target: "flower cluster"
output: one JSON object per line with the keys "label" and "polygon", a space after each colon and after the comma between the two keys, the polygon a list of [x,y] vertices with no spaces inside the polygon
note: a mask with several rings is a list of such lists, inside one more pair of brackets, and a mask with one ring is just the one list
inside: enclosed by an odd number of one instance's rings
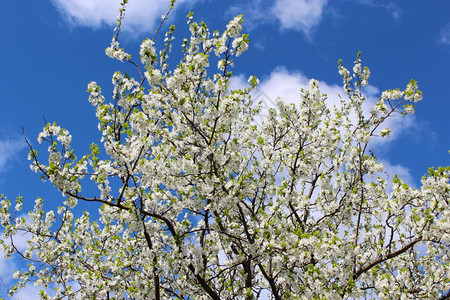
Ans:
{"label": "flower cluster", "polygon": [[110,57],[116,59],[120,61],[127,60],[131,59],[131,55],[127,53],[125,53],[123,48],[119,48],[119,44],[115,38],[113,38],[111,42],[111,45],[105,49],[105,54]]}
{"label": "flower cluster", "polygon": [[151,40],[147,38],[147,39],[143,41],[140,47],[140,55],[142,64],[143,64],[147,66],[153,66],[153,65],[157,60],[156,50],[154,46],[154,41]]}

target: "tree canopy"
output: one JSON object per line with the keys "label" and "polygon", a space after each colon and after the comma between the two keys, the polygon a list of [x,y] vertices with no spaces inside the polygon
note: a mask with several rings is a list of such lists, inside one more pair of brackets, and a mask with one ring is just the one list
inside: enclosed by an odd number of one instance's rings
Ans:
{"label": "tree canopy", "polygon": [[[246,89],[230,90],[233,59],[247,51],[250,36],[242,33],[242,16],[234,17],[222,33],[210,31],[206,24],[196,22],[192,14],[187,15],[190,37],[182,41],[182,58],[176,67],[168,66],[175,30],[174,26],[169,27],[162,46],[157,47],[157,34],[140,45],[140,64],[121,48],[118,39],[127,1],[123,1],[116,34],[106,52],[108,56],[135,65],[137,77],[121,72],[113,73],[113,99],[106,100],[96,82],[88,84],[89,100],[95,109],[102,138],[100,143],[92,143],[89,153],[78,159],[72,149],[70,132],[54,123],[48,123],[37,138],[48,153],[47,162],[28,139],[32,169],[60,190],[64,198],[56,210],[43,211],[43,199],[38,198],[27,218],[19,215],[23,201],[19,196],[13,208],[10,200],[2,196],[0,214],[3,236],[0,246],[7,256],[19,255],[30,262],[27,270],[15,271],[18,281],[11,294],[30,281],[44,287],[40,296],[57,298],[158,299],[340,299],[372,297],[383,299],[449,298],[450,240],[450,167],[432,168],[422,179],[420,189],[412,188],[395,175],[390,184],[383,172],[383,166],[369,149],[374,137],[387,138],[390,130],[384,127],[387,119],[413,113],[415,103],[423,98],[413,79],[403,89],[385,90],[371,110],[365,109],[364,87],[368,84],[370,70],[362,64],[360,53],[349,70],[339,61],[338,69],[343,81],[343,93],[334,106],[320,90],[318,81],[311,80],[308,88],[301,90],[296,104],[288,104],[279,98],[261,123],[256,121],[262,105],[252,100],[252,91],[258,88],[258,78],[251,76]],[[14,244],[15,234],[29,233],[28,250],[21,252]],[[79,215],[75,210],[79,201],[91,202],[98,215],[87,211]],[[94,182],[97,192],[90,188]]]}

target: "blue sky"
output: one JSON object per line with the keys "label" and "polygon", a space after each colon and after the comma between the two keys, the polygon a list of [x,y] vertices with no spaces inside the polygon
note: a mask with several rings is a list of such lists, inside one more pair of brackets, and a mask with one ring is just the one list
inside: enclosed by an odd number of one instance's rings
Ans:
{"label": "blue sky", "polygon": [[[337,71],[337,60],[342,59],[345,66],[351,68],[358,51],[362,52],[363,63],[371,69],[369,99],[376,99],[384,89],[404,88],[411,78],[417,80],[425,98],[417,106],[413,118],[398,118],[389,122],[393,133],[389,141],[375,143],[374,152],[386,165],[390,173],[396,172],[418,188],[420,178],[430,166],[449,165],[450,129],[450,2],[443,0],[424,1],[350,0],[329,1],[325,0],[186,0],[178,2],[166,25],[175,24],[177,28],[174,49],[175,57],[183,37],[187,36],[186,13],[194,11],[196,21],[205,21],[211,29],[223,30],[230,19],[237,14],[244,14],[244,32],[250,33],[250,49],[235,61],[233,86],[241,86],[249,75],[256,75],[262,81],[257,93],[269,105],[279,95],[291,103],[298,99],[298,90],[306,85],[310,77],[319,80],[321,88],[333,99],[340,90],[341,79]],[[115,70],[133,70],[126,64],[112,60],[103,53],[112,38],[116,15],[120,0],[22,0],[2,2],[0,62],[0,99],[2,106],[0,113],[0,192],[13,199],[19,194],[24,197],[25,209],[31,208],[37,195],[43,197],[49,208],[62,199],[49,183],[42,183],[37,175],[29,170],[26,145],[21,132],[23,126],[28,139],[36,145],[36,138],[45,120],[57,123],[71,132],[76,153],[81,156],[88,151],[90,143],[99,139],[94,110],[88,101],[87,85],[92,79],[102,86],[105,97],[112,94],[111,76]],[[139,44],[146,36],[152,36],[160,17],[167,9],[169,1],[141,0],[130,1],[120,42],[137,60]],[[14,262],[7,262],[0,258],[0,276],[8,286]],[[34,291],[31,287],[27,292],[32,296]],[[0,286],[0,297],[5,293]]]}

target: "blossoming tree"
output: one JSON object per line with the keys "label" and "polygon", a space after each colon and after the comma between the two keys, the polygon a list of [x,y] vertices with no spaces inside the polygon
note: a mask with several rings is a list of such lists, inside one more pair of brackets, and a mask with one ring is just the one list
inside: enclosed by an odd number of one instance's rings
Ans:
{"label": "blossoming tree", "polygon": [[[71,134],[54,123],[47,125],[37,139],[48,146],[48,162],[44,162],[29,141],[32,169],[60,189],[64,199],[56,211],[43,212],[43,200],[39,198],[27,218],[21,217],[22,199],[17,199],[14,209],[8,199],[2,198],[0,216],[3,229],[2,250],[8,256],[21,256],[30,262],[28,269],[15,272],[18,282],[11,294],[30,281],[47,288],[40,291],[43,298],[52,289],[54,298],[155,299],[344,299],[376,296],[381,299],[449,298],[450,168],[429,169],[420,189],[412,188],[395,176],[389,193],[387,180],[382,176],[383,166],[369,150],[373,136],[389,136],[383,124],[394,115],[414,113],[414,104],[423,97],[413,80],[402,90],[386,90],[369,112],[362,109],[365,100],[363,89],[371,75],[358,56],[351,71],[339,63],[345,93],[334,107],[328,104],[316,81],[311,79],[308,89],[301,90],[297,104],[287,104],[279,98],[262,124],[255,122],[260,107],[251,100],[251,91],[257,87],[258,79],[250,76],[248,89],[229,91],[233,58],[242,54],[248,47],[248,36],[241,33],[242,17],[233,18],[223,33],[210,33],[206,24],[194,22],[192,13],[187,17],[191,36],[182,43],[183,56],[176,68],[170,68],[167,62],[176,28],[170,26],[159,52],[155,46],[156,38],[144,40],[140,48],[141,67],[120,47],[117,39],[124,12],[124,0],[116,35],[106,53],[111,57],[134,64],[140,77],[136,79],[117,71],[113,76],[114,92],[111,101],[106,101],[95,81],[88,84],[89,100],[95,108],[102,136],[101,146],[93,143],[89,154],[77,159],[71,146]],[[92,218],[88,212],[78,215],[74,210],[79,201],[91,202],[100,214]],[[22,253],[15,245],[14,236],[24,232],[29,234],[28,249]],[[90,182],[97,184],[98,192],[82,188]]]}

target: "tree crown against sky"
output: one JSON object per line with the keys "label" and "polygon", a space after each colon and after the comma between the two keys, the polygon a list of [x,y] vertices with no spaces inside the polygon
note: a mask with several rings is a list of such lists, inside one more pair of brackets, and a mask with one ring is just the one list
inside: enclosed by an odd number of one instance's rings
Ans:
{"label": "tree crown against sky", "polygon": [[[248,89],[229,90],[233,60],[248,49],[249,37],[242,33],[242,17],[233,18],[222,33],[210,32],[206,24],[195,22],[192,14],[187,16],[191,37],[183,41],[183,56],[177,67],[172,68],[167,64],[176,27],[170,26],[159,52],[155,46],[156,39],[147,39],[141,44],[139,61],[134,61],[119,45],[118,37],[124,10],[121,10],[117,33],[106,53],[110,57],[133,64],[138,68],[138,78],[117,71],[113,76],[113,100],[107,101],[95,81],[88,84],[89,100],[96,110],[102,145],[92,144],[91,153],[78,159],[71,147],[71,133],[54,123],[48,123],[37,139],[48,146],[48,162],[44,162],[34,147],[29,142],[32,168],[59,189],[65,198],[56,211],[43,211],[43,199],[37,199],[35,208],[26,217],[18,216],[23,200],[17,199],[14,209],[6,198],[2,198],[1,215],[4,236],[10,237],[9,243],[2,240],[2,250],[9,255],[19,255],[30,262],[28,270],[16,273],[19,288],[29,280],[54,291],[54,296],[137,298],[223,299],[244,298],[355,298],[376,295],[380,298],[449,297],[449,168],[430,169],[419,189],[412,188],[395,176],[390,191],[380,163],[370,149],[374,136],[387,137],[386,119],[414,113],[414,104],[423,98],[413,79],[402,89],[384,91],[374,107],[366,109],[364,91],[370,76],[369,68],[363,66],[359,53],[351,70],[339,64],[344,94],[333,106],[320,91],[318,82],[311,79],[309,88],[301,90],[297,104],[287,104],[280,98],[261,123],[258,118],[260,106],[252,100],[252,90],[257,89],[258,79],[250,76]],[[78,217],[74,212],[79,200],[101,204],[98,219],[87,212]],[[30,233],[29,249],[21,253],[14,245],[14,236],[24,232]],[[91,189],[90,182],[96,183],[97,191]]]}

